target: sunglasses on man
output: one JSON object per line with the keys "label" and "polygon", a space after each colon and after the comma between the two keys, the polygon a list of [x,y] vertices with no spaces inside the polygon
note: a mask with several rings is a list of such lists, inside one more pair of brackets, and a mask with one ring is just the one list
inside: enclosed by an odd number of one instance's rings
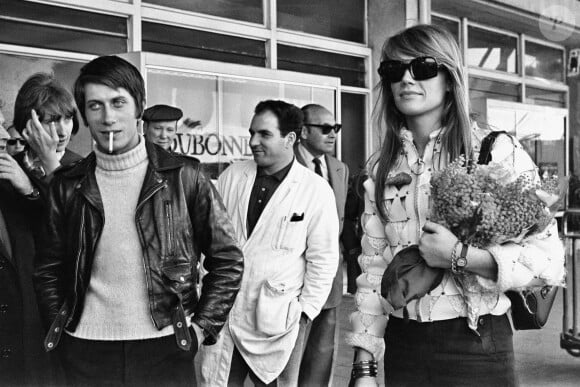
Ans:
{"label": "sunglasses on man", "polygon": [[332,131],[334,130],[335,133],[338,133],[341,129],[342,125],[340,124],[331,125],[329,124],[315,124],[305,123],[304,126],[316,127],[321,129],[322,134],[327,135]]}
{"label": "sunglasses on man", "polygon": [[13,146],[17,145],[17,143],[21,145],[22,146],[26,146],[27,144],[27,142],[25,140],[21,139],[7,139],[7,145]]}
{"label": "sunglasses on man", "polygon": [[440,69],[444,68],[444,66],[438,63],[436,59],[432,57],[426,56],[415,58],[409,62],[405,62],[398,60],[386,60],[381,62],[378,72],[382,79],[387,82],[392,83],[400,82],[402,79],[406,70],[409,69],[410,73],[414,80],[421,81],[430,79],[436,77]]}

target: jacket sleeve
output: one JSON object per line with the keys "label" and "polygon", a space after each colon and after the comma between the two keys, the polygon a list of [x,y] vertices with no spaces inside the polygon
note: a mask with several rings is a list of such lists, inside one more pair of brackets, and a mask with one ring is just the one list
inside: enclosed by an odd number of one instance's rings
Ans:
{"label": "jacket sleeve", "polygon": [[207,274],[203,277],[202,290],[192,321],[202,327],[207,334],[205,345],[215,344],[217,336],[222,328],[232,307],[241,284],[243,269],[243,256],[237,242],[232,224],[220,197],[215,188],[207,176],[200,172],[193,178],[196,183],[194,187],[195,193],[188,205],[196,241],[205,257],[204,264]]}
{"label": "jacket sleeve", "polygon": [[373,354],[375,360],[380,360],[385,353],[384,334],[388,319],[384,300],[381,296],[380,287],[383,274],[390,262],[384,258],[385,250],[389,248],[383,225],[376,211],[374,200],[374,182],[369,178],[364,184],[365,191],[364,198],[364,210],[361,216],[361,223],[363,234],[361,242],[363,252],[359,258],[359,262],[362,271],[361,275],[357,278],[356,311],[351,314],[350,318],[352,331],[347,333],[346,341],[350,346],[361,348]]}
{"label": "jacket sleeve", "polygon": [[35,259],[35,271],[33,277],[41,318],[47,330],[58,313],[60,308],[65,303],[65,287],[70,278],[65,278],[65,268],[64,218],[64,193],[58,180],[47,189],[46,208],[42,218],[41,232],[37,239],[38,246]]}
{"label": "jacket sleeve", "polygon": [[317,194],[310,206],[314,212],[308,224],[305,256],[306,266],[303,287],[299,299],[303,312],[312,320],[319,314],[330,293],[333,281],[337,271],[339,256],[339,224],[334,195],[329,185],[324,183],[316,190]]}
{"label": "jacket sleeve", "polygon": [[[498,270],[496,282],[482,277],[478,277],[479,283],[487,289],[502,292],[510,289],[534,286],[551,285],[562,286],[564,282],[565,271],[564,267],[565,255],[563,244],[559,237],[556,222],[555,220],[542,232],[529,236],[520,243],[509,243],[491,246],[488,250],[496,262]],[[534,181],[539,181],[537,169],[533,162],[518,141],[507,136],[499,136],[492,151],[492,161],[502,163],[508,168],[515,168],[517,175],[526,175]]]}

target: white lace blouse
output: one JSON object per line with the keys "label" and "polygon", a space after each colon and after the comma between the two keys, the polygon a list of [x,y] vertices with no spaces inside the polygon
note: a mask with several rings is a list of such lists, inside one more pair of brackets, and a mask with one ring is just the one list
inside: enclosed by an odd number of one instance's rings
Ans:
{"label": "white lace blouse", "polygon": [[[394,312],[379,293],[382,275],[396,253],[406,246],[418,243],[425,221],[429,219],[430,180],[434,168],[438,170],[445,167],[449,161],[447,156],[441,154],[440,131],[432,132],[422,159],[414,146],[412,132],[403,128],[400,135],[403,145],[399,165],[387,176],[394,181],[400,172],[411,176],[412,181],[405,185],[387,185],[383,195],[390,222],[382,223],[377,213],[374,198],[375,183],[370,177],[365,183],[365,208],[361,221],[364,232],[362,239],[362,252],[358,260],[363,272],[357,279],[358,290],[355,298],[357,310],[351,314],[352,332],[347,334],[346,341],[352,346],[362,348],[373,354],[377,361],[383,357],[385,349],[383,338],[389,314],[402,318],[402,309]],[[564,248],[558,236],[556,222],[554,221],[544,232],[525,239],[521,244],[510,243],[493,246],[488,249],[498,265],[498,275],[497,282],[477,276],[482,291],[478,307],[480,314],[503,315],[510,309],[510,300],[502,293],[508,289],[528,286],[535,281],[553,285],[562,285],[564,277]],[[440,285],[421,299],[412,301],[407,306],[409,318],[422,322],[435,321],[467,316],[467,307],[459,290],[447,272]],[[518,175],[527,174],[534,179],[538,178],[536,166],[517,140],[512,141],[508,136],[498,136],[492,151],[492,160],[515,169]],[[474,126],[472,133],[472,141],[474,152],[477,158],[482,139],[490,132]]]}

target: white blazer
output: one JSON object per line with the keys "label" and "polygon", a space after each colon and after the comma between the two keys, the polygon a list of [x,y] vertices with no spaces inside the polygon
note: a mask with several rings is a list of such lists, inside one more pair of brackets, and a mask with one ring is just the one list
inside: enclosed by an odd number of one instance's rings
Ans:
{"label": "white blazer", "polygon": [[236,234],[244,254],[244,271],[241,288],[229,316],[228,321],[215,345],[203,347],[200,354],[202,366],[201,375],[202,385],[213,386],[226,386],[234,343],[253,372],[265,383],[269,383],[279,376],[288,361],[298,335],[300,315],[303,311],[311,320],[317,316],[328,297],[338,264],[338,245],[339,225],[334,195],[330,186],[325,180],[295,161],[290,170],[265,207],[250,237],[247,236],[247,213],[251,191],[256,177],[257,167],[253,160],[233,164],[218,178],[217,187],[236,230]]}

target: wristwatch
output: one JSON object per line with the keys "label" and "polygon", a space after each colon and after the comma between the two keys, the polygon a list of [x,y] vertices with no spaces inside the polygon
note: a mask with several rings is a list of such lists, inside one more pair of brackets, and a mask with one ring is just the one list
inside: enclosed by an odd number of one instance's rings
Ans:
{"label": "wristwatch", "polygon": [[460,273],[462,273],[467,265],[467,253],[469,245],[465,243],[463,243],[460,255],[456,260],[455,267],[456,265],[456,271]]}

